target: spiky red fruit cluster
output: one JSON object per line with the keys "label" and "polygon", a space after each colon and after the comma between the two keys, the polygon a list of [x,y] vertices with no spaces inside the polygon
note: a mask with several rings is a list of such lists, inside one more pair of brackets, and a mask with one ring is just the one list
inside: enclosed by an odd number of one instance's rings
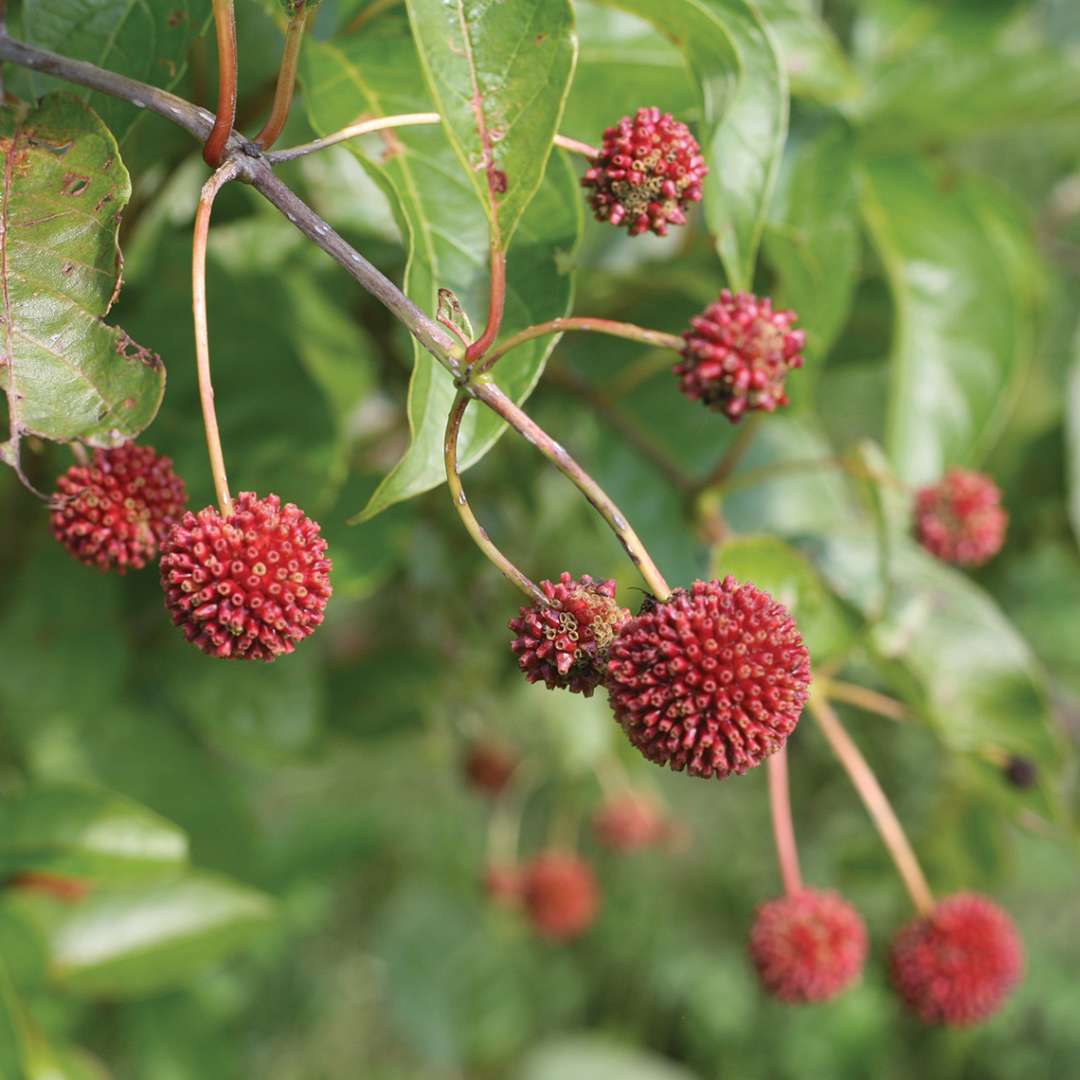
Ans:
{"label": "spiky red fruit cluster", "polygon": [[668,835],[667,822],[654,801],[642,794],[629,793],[609,799],[602,804],[593,819],[594,834],[601,845],[614,851],[626,854],[642,850],[660,842]]}
{"label": "spiky red fruit cluster", "polygon": [[803,365],[804,331],[791,329],[797,315],[791,311],[773,311],[770,298],[760,298],[745,292],[734,294],[725,289],[717,300],[691,321],[691,329],[684,332],[683,360],[673,369],[680,378],[680,390],[692,400],[699,400],[736,423],[745,412],[755,410],[771,412],[789,402],[784,386],[788,372]]}
{"label": "spiky red fruit cluster", "polygon": [[977,894],[959,893],[939,902],[928,916],[916,919],[898,933],[891,949],[890,965],[893,983],[907,1006],[925,1023],[961,1026],[977,1023],[993,1014],[1022,977],[1024,964],[1022,943],[1009,915],[988,899]]}
{"label": "spiky red fruit cluster", "polygon": [[784,745],[797,723],[808,696],[810,680],[810,656],[788,611],[752,584],[740,584],[729,576],[722,581],[695,582],[689,590],[676,590],[667,602],[653,602],[623,626],[610,649],[606,680],[616,720],[647,759],[696,776],[721,778],[749,770]]}
{"label": "spiky red fruit cluster", "polygon": [[661,236],[666,235],[668,224],[685,225],[688,206],[702,199],[702,184],[708,170],[698,144],[686,125],[656,108],[640,108],[634,117],[625,117],[615,126],[605,130],[602,149],[582,178],[582,185],[592,190],[590,203],[598,220],[625,227],[632,237],[650,231]]}
{"label": "spiky red fruit cluster", "polygon": [[550,850],[537,856],[525,866],[520,881],[520,895],[529,918],[537,933],[552,940],[567,941],[577,937],[591,926],[599,910],[600,900],[599,887],[590,866],[575,854]]}
{"label": "spiky red fruit cluster", "polygon": [[130,442],[113,449],[96,449],[89,464],[72,466],[59,479],[51,516],[53,536],[77,559],[87,565],[124,573],[128,567],[139,569],[155,558],[160,544],[184,510],[187,499],[184,483],[173,471],[172,461],[148,446],[140,446]]}
{"label": "spiky red fruit cluster", "polygon": [[608,650],[619,628],[631,615],[615,602],[615,581],[596,582],[587,574],[575,580],[569,572],[563,572],[557,585],[545,579],[539,584],[551,604],[521,607],[519,617],[509,621],[509,627],[517,636],[510,645],[529,683],[543,681],[549,689],[562,688],[590,697],[603,678]]}
{"label": "spiky red fruit cluster", "polygon": [[852,984],[861,974],[866,958],[868,940],[864,922],[856,910],[835,892],[804,889],[798,892],[765,902],[759,906],[750,937],[750,954],[761,982],[767,992],[781,1001],[796,1004],[820,1002],[830,999]]}
{"label": "spiky red fruit cluster", "polygon": [[164,540],[160,572],[170,615],[187,640],[212,657],[273,661],[277,656],[293,652],[296,644],[320,626],[331,591],[326,541],[320,536],[320,527],[293,504],[282,506],[276,494],[260,499],[250,492],[240,492],[227,519],[211,506],[185,515]]}
{"label": "spiky red fruit cluster", "polygon": [[916,530],[919,541],[926,550],[943,561],[962,566],[978,566],[992,558],[1003,546],[1008,520],[1007,514],[1000,504],[1001,492],[992,479],[980,472],[951,467],[939,483],[921,489],[916,496],[914,513]]}
{"label": "spiky red fruit cluster", "polygon": [[518,764],[518,756],[508,747],[491,739],[472,743],[467,749],[463,763],[463,768],[467,782],[473,789],[495,797],[504,790]]}

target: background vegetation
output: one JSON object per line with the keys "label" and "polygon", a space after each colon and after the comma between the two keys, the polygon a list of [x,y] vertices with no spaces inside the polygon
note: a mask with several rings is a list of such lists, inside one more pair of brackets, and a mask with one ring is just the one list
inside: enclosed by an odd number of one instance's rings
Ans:
{"label": "background vegetation", "polygon": [[[844,715],[897,805],[937,889],[991,891],[1015,916],[1029,949],[1027,982],[999,1017],[970,1033],[924,1030],[902,1014],[883,977],[883,947],[909,907],[860,805],[812,724],[791,739],[794,808],[807,880],[840,888],[868,918],[875,954],[861,985],[828,1006],[794,1010],[759,992],[744,954],[753,905],[778,891],[762,770],[717,785],[659,772],[627,748],[604,703],[527,687],[515,669],[505,626],[519,600],[472,547],[441,488],[348,527],[409,443],[405,404],[413,349],[400,327],[253,193],[234,184],[219,199],[210,249],[210,312],[220,418],[234,486],[293,499],[322,521],[336,569],[327,625],[295,655],[271,666],[215,664],[186,645],[165,619],[155,572],[106,578],[75,564],[50,537],[41,503],[0,470],[0,868],[8,877],[36,867],[95,883],[77,904],[11,885],[0,894],[0,1076],[141,1078],[643,1080],[727,1077],[1009,1077],[1080,1074],[1080,930],[1073,750],[1080,724],[1080,373],[1074,348],[1080,283],[1080,13],[1069,0],[760,0],[792,87],[790,130],[765,218],[755,288],[797,308],[810,335],[807,367],[790,379],[793,407],[764,426],[727,489],[690,503],[668,474],[705,476],[740,430],[676,394],[668,356],[590,335],[562,342],[528,407],[614,494],[673,583],[731,569],[793,601],[816,659],[906,700],[916,717],[904,725],[850,710]],[[190,225],[205,166],[188,136],[119,102],[92,100],[118,138],[135,190],[122,226],[126,283],[114,320],[165,358],[169,391],[146,441],[174,457],[197,506],[213,501],[196,401],[190,307]],[[540,312],[574,310],[679,332],[726,282],[702,215],[666,239],[627,237],[585,218],[569,162],[557,155],[510,259],[522,303]],[[423,181],[411,206],[378,137],[289,165],[283,175],[377,265],[401,281],[418,221],[433,228],[440,276],[481,320],[484,231],[452,152],[436,130],[402,136]],[[515,915],[491,908],[481,888],[491,806],[464,786],[459,763],[467,740],[492,734],[521,748],[533,783],[523,804],[522,851],[577,831],[603,883],[604,907],[596,928],[572,946],[542,944]],[[700,126],[704,39],[675,0],[603,6],[576,0],[580,56],[561,131],[587,141],[640,104],[656,104]],[[415,111],[426,102],[403,9],[379,2],[325,0],[300,70],[305,92],[283,141],[298,143],[368,112]],[[581,570],[638,585],[604,525],[527,444],[509,436],[465,478],[487,526],[534,578]],[[209,3],[93,4],[96,18],[79,23],[68,0],[24,0],[8,13],[12,35],[213,101],[214,45],[201,36]],[[933,479],[946,461],[981,466],[1001,483],[1012,521],[1005,553],[975,576],[934,565],[906,540],[906,484]],[[605,785],[653,789],[686,830],[682,844],[629,859],[597,850],[587,824]],[[281,45],[272,7],[240,3],[241,119],[250,130],[266,113]],[[72,459],[63,447],[39,445],[24,455],[31,478],[46,490]],[[1010,788],[998,765],[1011,752],[1038,763],[1034,790]],[[27,100],[55,86],[8,68],[7,91]],[[666,470],[615,430],[611,409],[671,463]],[[809,463],[842,456],[874,481]],[[776,96],[750,103],[775,116]]]}

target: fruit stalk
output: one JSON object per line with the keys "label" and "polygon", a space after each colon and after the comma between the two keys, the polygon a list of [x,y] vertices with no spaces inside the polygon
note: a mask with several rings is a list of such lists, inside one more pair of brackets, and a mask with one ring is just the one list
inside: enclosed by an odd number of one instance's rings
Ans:
{"label": "fruit stalk", "polygon": [[462,483],[459,471],[457,450],[461,424],[472,397],[467,391],[459,391],[449,414],[444,441],[444,457],[448,487],[453,504],[467,532],[481,551],[499,570],[508,581],[528,596],[531,601],[546,607],[550,602],[541,589],[508,558],[498,548],[473,513]]}
{"label": "fruit stalk", "polygon": [[916,909],[923,915],[929,915],[935,905],[932,892],[897,816],[871,768],[843,726],[831,705],[819,692],[811,696],[809,707],[824,735],[849,776],[877,829],[891,857]]}
{"label": "fruit stalk", "polygon": [[218,169],[203,186],[196,213],[193,238],[192,281],[193,307],[198,385],[208,451],[218,505],[223,518],[230,516],[232,503],[229,489],[216,413],[211,375],[206,293],[206,254],[211,214],[214,201],[221,188],[237,176],[237,166],[231,159]]}
{"label": "fruit stalk", "polygon": [[790,805],[789,781],[786,745],[769,757],[767,762],[771,815],[778,860],[785,891],[789,896],[801,892],[803,888]]}

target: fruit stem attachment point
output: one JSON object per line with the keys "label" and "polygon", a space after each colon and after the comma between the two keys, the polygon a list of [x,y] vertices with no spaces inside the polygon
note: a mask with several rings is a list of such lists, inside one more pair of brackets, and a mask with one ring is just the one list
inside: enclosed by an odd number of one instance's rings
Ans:
{"label": "fruit stem attachment point", "polygon": [[768,778],[771,815],[779,865],[785,891],[789,896],[802,892],[803,886],[791,813],[787,756],[786,746],[779,749],[767,759]]}
{"label": "fruit stem attachment point", "polygon": [[238,70],[236,30],[233,0],[212,0],[218,50],[219,88],[218,105],[214,125],[204,145],[203,156],[207,164],[213,168],[221,166],[227,142],[232,132],[236,114]]}
{"label": "fruit stem attachment point", "polygon": [[581,155],[589,159],[595,159],[599,157],[601,152],[597,147],[556,133],[553,140],[555,146],[573,153]]}
{"label": "fruit stem attachment point", "polygon": [[216,413],[211,375],[206,293],[206,253],[212,207],[218,193],[225,184],[236,178],[240,167],[231,159],[220,167],[203,186],[196,213],[193,240],[192,273],[192,289],[198,387],[210,464],[218,505],[222,516],[229,517],[232,507]]}
{"label": "fruit stem attachment point", "polygon": [[305,31],[313,10],[306,4],[290,18],[286,31],[284,46],[274,98],[270,114],[263,128],[255,138],[254,143],[266,151],[277,141],[287,121],[294,93],[300,52]]}
{"label": "fruit stem attachment point", "polygon": [[684,345],[682,337],[628,323],[599,318],[585,317],[568,317],[555,319],[528,327],[509,337],[490,352],[476,368],[478,373],[487,372],[504,356],[523,343],[541,336],[568,331],[589,331],[602,333],[648,345],[679,350]]}
{"label": "fruit stem attachment point", "polygon": [[813,692],[810,699],[809,707],[825,737],[848,774],[877,829],[891,857],[917,911],[924,916],[930,915],[935,905],[932,892],[897,816],[871,768],[843,726],[832,706],[819,692]]}
{"label": "fruit stem attachment point", "polygon": [[550,606],[550,600],[539,587],[500,551],[473,513],[460,478],[457,452],[461,423],[473,396],[467,391],[461,390],[455,399],[448,418],[444,442],[444,457],[448,487],[454,505],[468,533],[482,553],[496,566],[506,579],[528,596],[531,601],[545,607]]}

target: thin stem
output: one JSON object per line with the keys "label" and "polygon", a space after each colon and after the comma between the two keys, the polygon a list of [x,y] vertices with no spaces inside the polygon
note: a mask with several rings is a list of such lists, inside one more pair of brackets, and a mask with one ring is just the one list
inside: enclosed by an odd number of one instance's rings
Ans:
{"label": "thin stem", "polygon": [[508,581],[528,596],[530,600],[544,607],[550,606],[550,600],[537,585],[500,551],[473,513],[461,481],[458,464],[458,442],[462,420],[472,399],[470,394],[464,390],[459,392],[449,413],[444,442],[444,457],[448,487],[454,505],[468,533],[482,553],[494,564]]}
{"label": "thin stem", "polygon": [[810,709],[834,752],[846,770],[877,829],[891,857],[916,909],[923,915],[928,915],[934,908],[933,895],[912,848],[892,807],[872,770],[844,728],[828,701],[815,693],[810,699]]}
{"label": "thin stem", "polygon": [[[500,249],[497,229],[493,224],[490,263],[489,301],[487,322],[482,335],[471,344],[466,353],[466,360],[469,365],[483,358],[497,337],[502,321],[505,308],[506,290],[506,254]],[[483,370],[478,368],[477,373]]]}
{"label": "thin stem", "polygon": [[745,421],[717,465],[702,479],[698,486],[698,491],[706,491],[715,487],[721,487],[736,468],[750,447],[761,424],[762,418],[761,414],[756,414]]}
{"label": "thin stem", "polygon": [[492,382],[486,380],[473,385],[472,389],[477,398],[508,422],[525,439],[532,444],[581,491],[613,531],[654,595],[661,600],[669,599],[671,590],[640,539],[618,507],[590,475],[571,457],[567,451],[541,428]]}
{"label": "thin stem", "polygon": [[641,426],[610,402],[590,384],[572,371],[564,367],[549,367],[545,376],[545,382],[568,391],[580,399],[617,432],[644,458],[650,462],[672,487],[681,492],[688,492],[692,487],[692,481],[677,462],[667,454],[666,450],[649,436]]}
{"label": "thin stem", "polygon": [[438,124],[441,120],[439,113],[415,113],[383,117],[358,122],[316,140],[290,148],[269,153],[265,156],[271,163],[276,163],[295,159],[370,133],[401,127]]}
{"label": "thin stem", "polygon": [[203,186],[196,213],[194,228],[192,270],[193,309],[199,394],[212,475],[219,508],[223,517],[229,517],[232,507],[216,413],[211,375],[205,277],[207,244],[212,207],[217,194],[225,184],[236,178],[239,169],[231,159],[218,169]]}
{"label": "thin stem", "polygon": [[396,6],[403,0],[374,0],[367,7],[360,11],[344,29],[344,34],[350,34],[360,29],[368,22]]}
{"label": "thin stem", "polygon": [[902,703],[881,693],[857,685],[831,679],[823,682],[819,679],[819,683],[822,692],[827,698],[855,706],[863,710],[900,722],[911,719],[910,710]]}
{"label": "thin stem", "polygon": [[255,138],[254,143],[266,151],[277,141],[287,121],[294,93],[301,46],[306,28],[312,12],[306,4],[290,20],[286,30],[284,47],[271,112],[263,128]]}
{"label": "thin stem", "polygon": [[553,141],[555,146],[586,157],[592,159],[599,157],[600,153],[599,149],[581,141],[570,138],[562,135],[556,134]]}
{"label": "thin stem", "polygon": [[649,345],[675,349],[682,348],[682,338],[660,331],[642,327],[634,324],[592,317],[567,317],[558,318],[526,328],[503,341],[484,358],[477,368],[477,375],[487,372],[504,356],[523,343],[541,336],[568,331],[589,331],[601,333]]}
{"label": "thin stem", "polygon": [[204,161],[214,169],[222,163],[228,141],[234,127],[237,98],[237,49],[234,5],[233,0],[213,0],[213,11],[215,23],[218,53],[219,85],[218,106],[213,128],[204,146],[203,153]]}
{"label": "thin stem", "polygon": [[778,859],[785,891],[789,896],[800,892],[803,888],[790,805],[789,783],[786,746],[768,757],[767,763],[771,814]]}

